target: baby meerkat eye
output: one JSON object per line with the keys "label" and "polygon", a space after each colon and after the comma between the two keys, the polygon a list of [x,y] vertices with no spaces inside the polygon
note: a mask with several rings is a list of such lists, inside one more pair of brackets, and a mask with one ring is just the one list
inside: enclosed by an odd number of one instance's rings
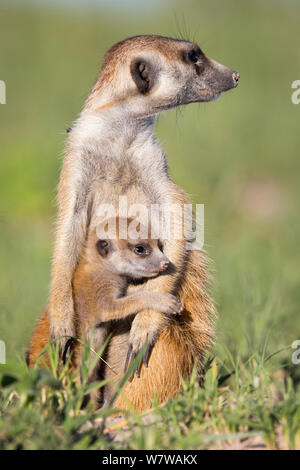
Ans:
{"label": "baby meerkat eye", "polygon": [[150,248],[143,245],[136,245],[133,250],[135,254],[142,256],[148,256],[150,253]]}

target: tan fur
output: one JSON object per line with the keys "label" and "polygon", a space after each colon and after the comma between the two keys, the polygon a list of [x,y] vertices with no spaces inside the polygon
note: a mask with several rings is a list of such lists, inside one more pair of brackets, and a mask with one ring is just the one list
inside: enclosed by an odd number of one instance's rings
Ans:
{"label": "tan fur", "polygon": [[39,358],[40,358],[39,364],[41,367],[50,366],[49,358],[47,353],[41,355],[44,349],[50,341],[50,321],[48,308],[46,308],[42,316],[38,321],[35,329],[31,338],[27,354],[27,363],[28,367],[33,367],[36,363]]}

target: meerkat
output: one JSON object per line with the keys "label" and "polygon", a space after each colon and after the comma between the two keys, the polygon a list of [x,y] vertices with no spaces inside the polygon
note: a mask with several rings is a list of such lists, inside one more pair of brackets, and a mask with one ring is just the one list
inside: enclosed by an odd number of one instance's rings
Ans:
{"label": "meerkat", "polygon": [[[161,245],[157,239],[145,239],[138,237],[131,239],[120,239],[117,231],[115,238],[99,238],[95,228],[90,234],[87,242],[87,246],[80,269],[84,272],[85,282],[82,283],[78,274],[74,284],[74,300],[77,328],[77,337],[89,340],[93,337],[93,350],[99,350],[103,344],[111,322],[119,320],[147,309],[154,309],[166,314],[176,314],[182,311],[181,303],[174,295],[167,293],[151,292],[140,287],[136,291],[128,293],[129,283],[138,280],[143,280],[155,277],[166,271],[170,263],[167,257],[163,254]],[[118,217],[116,223],[118,227],[120,220]],[[102,225],[107,225],[106,219]],[[126,224],[131,221],[127,219]]]}
{"label": "meerkat", "polygon": [[[129,283],[140,281],[158,276],[165,272],[170,263],[167,257],[163,254],[161,245],[158,239],[144,239],[137,235],[134,239],[120,239],[118,229],[114,237],[106,238],[106,232],[101,231],[105,238],[98,236],[99,226],[90,233],[80,270],[74,283],[74,303],[76,319],[76,337],[80,339],[75,350],[76,357],[73,362],[79,370],[82,358],[81,344],[83,340],[87,340],[91,349],[90,362],[94,362],[94,357],[103,345],[109,332],[114,329],[114,325],[117,321],[136,314],[142,310],[153,309],[166,314],[175,314],[182,312],[182,307],[178,298],[168,293],[151,292],[143,289],[142,284],[136,291],[128,293]],[[88,381],[96,380],[99,375],[99,367],[96,365]],[[106,402],[110,401],[108,391],[112,388],[106,387]],[[118,217],[114,222],[118,228],[121,221]],[[105,226],[109,221],[105,220],[101,226]],[[128,226],[130,219],[123,220]],[[124,359],[124,370],[127,368]],[[136,375],[140,370],[136,368]]]}
{"label": "meerkat", "polygon": [[[85,240],[98,221],[97,207],[106,203],[114,205],[117,211],[119,198],[126,195],[129,206],[137,202],[149,208],[154,204],[176,204],[183,206],[188,202],[184,192],[170,179],[165,155],[153,134],[154,119],[160,113],[177,106],[195,102],[207,102],[217,99],[222,93],[237,86],[240,77],[236,71],[220,64],[207,57],[195,43],[159,36],[146,35],[129,38],[116,44],[107,52],[97,80],[88,97],[80,116],[69,134],[58,194],[59,209],[56,238],[53,258],[49,305],[47,309],[49,316],[51,338],[60,339],[63,348],[66,338],[75,335],[75,325],[72,281],[75,277]],[[154,292],[178,294],[184,307],[182,315],[183,328],[190,328],[189,354],[191,358],[189,365],[198,354],[200,364],[204,353],[212,342],[213,333],[212,318],[213,306],[205,289],[207,274],[203,253],[187,250],[188,235],[179,239],[164,239],[164,252],[173,267],[165,275],[146,280],[145,289]],[[158,348],[160,339],[172,329],[175,320],[157,310],[147,309],[135,315],[128,332],[124,335],[126,346],[135,354],[148,343],[154,344],[151,360]],[[181,358],[178,362],[178,369],[190,370],[190,365],[186,368],[181,366]],[[115,347],[124,347],[114,340]],[[167,396],[173,394],[166,389]],[[179,379],[176,372],[176,386]]]}

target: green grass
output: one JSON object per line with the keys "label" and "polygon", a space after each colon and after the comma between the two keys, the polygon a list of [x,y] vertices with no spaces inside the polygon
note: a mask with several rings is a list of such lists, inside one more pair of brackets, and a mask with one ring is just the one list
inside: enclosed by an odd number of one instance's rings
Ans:
{"label": "green grass", "polygon": [[[224,448],[235,445],[245,446],[258,445],[272,449],[294,449],[300,447],[300,396],[296,391],[291,378],[286,374],[277,376],[268,365],[268,357],[255,354],[246,361],[233,357],[226,348],[219,363],[216,359],[208,362],[203,386],[199,387],[195,372],[187,383],[183,381],[183,392],[176,398],[163,405],[154,404],[153,410],[142,415],[126,411],[120,421],[109,417],[119,411],[112,407],[95,412],[89,406],[82,408],[84,395],[93,389],[104,386],[105,382],[89,385],[87,380],[91,368],[84,365],[80,386],[76,372],[69,374],[66,368],[57,374],[58,350],[50,347],[51,369],[44,370],[37,367],[29,371],[21,364],[8,364],[2,367],[0,373],[0,410],[2,418],[0,422],[0,449],[70,449],[79,450],[108,449],[199,449]],[[83,365],[89,362],[89,348],[85,347]],[[136,360],[124,378],[123,384],[135,369]],[[232,378],[230,384],[224,385],[228,377]],[[121,386],[118,393],[122,393]]]}
{"label": "green grass", "polygon": [[[113,43],[129,35],[147,33],[191,36],[213,58],[237,69],[241,75],[240,86],[214,103],[188,106],[179,112],[170,112],[160,118],[156,131],[167,153],[172,178],[197,202],[205,204],[205,247],[214,264],[215,277],[213,294],[219,314],[217,343],[213,354],[216,358],[206,375],[205,385],[202,390],[192,380],[180,397],[156,408],[151,418],[156,424],[148,424],[132,413],[128,418],[132,436],[112,445],[124,448],[192,448],[217,446],[244,433],[258,434],[268,446],[299,447],[299,393],[300,367],[291,363],[291,343],[299,337],[299,271],[300,259],[299,202],[299,107],[291,104],[291,83],[300,77],[300,61],[298,44],[300,7],[294,2],[187,1],[183,3],[171,1],[146,12],[132,10],[112,12],[108,9],[77,11],[33,6],[18,2],[0,2],[0,77],[7,85],[7,105],[0,105],[0,339],[6,342],[8,366],[1,366],[0,446],[7,448],[104,448],[111,445],[108,435],[97,431],[78,432],[82,424],[97,419],[89,410],[74,413],[81,399],[74,383],[41,371],[28,372],[24,363],[24,354],[35,322],[47,301],[55,212],[55,195],[61,163],[66,129],[74,121],[95,78],[105,50]],[[4,377],[15,376],[17,380],[9,385]],[[218,386],[218,379],[229,374],[228,378]]]}

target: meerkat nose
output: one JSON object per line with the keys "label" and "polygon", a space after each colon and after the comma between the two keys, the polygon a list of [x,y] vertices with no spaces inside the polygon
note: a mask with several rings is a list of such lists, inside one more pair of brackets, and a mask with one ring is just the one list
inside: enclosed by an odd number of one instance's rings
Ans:
{"label": "meerkat nose", "polygon": [[240,76],[238,72],[234,71],[232,75],[232,78],[235,86],[239,85],[238,84],[238,83]]}
{"label": "meerkat nose", "polygon": [[164,271],[169,265],[169,261],[167,260],[163,260],[162,262],[161,260],[160,267],[160,271]]}

